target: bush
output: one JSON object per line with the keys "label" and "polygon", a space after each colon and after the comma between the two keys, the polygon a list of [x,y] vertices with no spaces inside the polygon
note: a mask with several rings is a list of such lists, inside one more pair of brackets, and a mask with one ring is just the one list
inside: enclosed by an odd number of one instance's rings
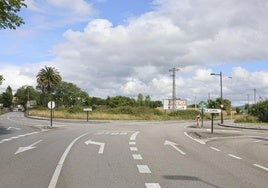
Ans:
{"label": "bush", "polygon": [[254,123],[258,122],[258,119],[256,117],[252,116],[245,116],[235,119],[235,121],[233,122],[238,123]]}
{"label": "bush", "polygon": [[83,107],[78,105],[75,105],[70,108],[68,110],[69,113],[74,113],[83,112]]}
{"label": "bush", "polygon": [[249,113],[254,116],[258,117],[258,119],[262,122],[268,122],[268,100],[261,102],[259,102],[256,104],[251,108],[250,107]]}
{"label": "bush", "polygon": [[175,117],[179,117],[181,119],[195,119],[197,115],[201,114],[200,113],[199,111],[193,110],[177,110],[179,111],[175,111],[168,114],[170,116]]}

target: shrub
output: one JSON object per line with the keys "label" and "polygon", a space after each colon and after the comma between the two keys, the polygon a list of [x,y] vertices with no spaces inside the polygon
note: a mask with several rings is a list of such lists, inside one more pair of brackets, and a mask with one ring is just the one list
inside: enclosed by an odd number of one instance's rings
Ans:
{"label": "shrub", "polygon": [[74,113],[83,112],[83,107],[78,105],[75,105],[70,108],[68,110],[69,113]]}
{"label": "shrub", "polygon": [[251,108],[250,107],[249,113],[254,116],[258,117],[259,120],[263,122],[268,122],[268,100],[261,102],[259,102],[256,104]]}
{"label": "shrub", "polygon": [[199,111],[193,110],[177,110],[179,111],[175,111],[168,114],[170,116],[175,117],[179,117],[181,119],[195,119],[197,115],[201,114],[200,113]]}
{"label": "shrub", "polygon": [[241,117],[240,117],[234,120],[236,121],[233,122],[238,123],[254,123],[258,122],[258,119],[257,118],[253,116],[247,116],[249,115]]}

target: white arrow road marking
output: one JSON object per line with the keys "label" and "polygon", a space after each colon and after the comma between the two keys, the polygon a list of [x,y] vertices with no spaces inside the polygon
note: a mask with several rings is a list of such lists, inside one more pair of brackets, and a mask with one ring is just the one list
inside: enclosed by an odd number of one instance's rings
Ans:
{"label": "white arrow road marking", "polygon": [[131,141],[135,141],[137,136],[137,135],[141,132],[137,131],[131,135],[130,139]]}
{"label": "white arrow road marking", "polygon": [[179,144],[166,140],[164,143],[164,145],[169,145],[179,152],[183,155],[186,155],[186,153],[181,150],[177,147],[175,147]]}
{"label": "white arrow road marking", "polygon": [[7,130],[9,130],[13,129],[18,130],[22,130],[19,128],[13,127],[9,127],[7,128],[5,129]]}
{"label": "white arrow road marking", "polygon": [[84,143],[88,145],[89,144],[99,145],[100,147],[99,152],[97,153],[102,154],[103,154],[104,150],[105,143],[98,142],[90,140],[89,140]]}
{"label": "white arrow road marking", "polygon": [[16,154],[24,152],[32,149],[36,148],[35,145],[36,145],[42,141],[43,140],[40,140],[26,147],[19,147],[15,154],[16,156]]}

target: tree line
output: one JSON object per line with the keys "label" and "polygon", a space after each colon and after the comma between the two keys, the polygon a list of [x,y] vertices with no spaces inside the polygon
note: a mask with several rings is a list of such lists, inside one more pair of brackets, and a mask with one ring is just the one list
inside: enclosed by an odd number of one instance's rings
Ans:
{"label": "tree line", "polygon": [[[83,90],[73,83],[63,81],[61,76],[58,70],[53,67],[49,67],[45,66],[45,68],[42,68],[38,73],[36,77],[37,85],[35,89],[33,86],[23,86],[18,89],[13,96],[12,88],[8,86],[5,92],[0,95],[0,103],[6,108],[11,108],[17,105],[22,105],[26,109],[30,107],[46,107],[49,101],[55,101],[57,107],[68,109],[75,106],[84,107],[90,107],[96,108],[99,106],[105,106],[110,108],[114,108],[124,106],[146,106],[152,108],[162,106],[162,101],[152,101],[150,96],[143,96],[143,94],[139,93],[136,100],[130,97],[120,96],[111,97],[109,96],[105,99],[97,97],[90,97],[88,93]],[[3,77],[0,77],[0,81],[2,81]]]}

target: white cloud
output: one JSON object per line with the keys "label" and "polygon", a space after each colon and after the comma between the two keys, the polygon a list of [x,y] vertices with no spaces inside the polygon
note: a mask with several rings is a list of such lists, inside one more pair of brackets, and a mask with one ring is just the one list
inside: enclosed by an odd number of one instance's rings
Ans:
{"label": "white cloud", "polygon": [[46,0],[50,3],[56,6],[66,8],[75,12],[79,14],[87,14],[91,13],[92,9],[91,5],[87,2],[83,0],[75,0],[75,2],[72,0]]}
{"label": "white cloud", "polygon": [[0,85],[0,90],[3,92],[9,85],[13,90],[13,92],[24,85],[29,85],[33,86],[37,85],[35,83],[33,70],[29,67],[20,68],[16,66],[9,65],[7,66],[1,67],[1,75],[3,75],[4,79],[1,86]]}
{"label": "white cloud", "polygon": [[[187,98],[193,102],[195,97],[200,100],[206,100],[209,95],[214,98],[219,97],[219,79],[210,75],[212,71],[211,66],[235,63],[241,63],[241,67],[235,67],[232,71],[233,80],[223,80],[223,86],[224,96],[233,98],[238,103],[245,102],[246,93],[254,88],[266,98],[268,97],[267,84],[268,74],[266,70],[259,72],[253,72],[243,68],[243,62],[268,60],[268,50],[267,46],[268,40],[268,9],[266,1],[260,1],[256,2],[248,0],[204,0],[200,1],[190,0],[154,0],[154,10],[134,18],[130,18],[125,25],[114,25],[107,19],[92,19],[83,30],[68,29],[63,35],[65,41],[53,47],[53,53],[57,57],[49,62],[41,63],[37,66],[51,65],[56,67],[61,73],[64,80],[76,83],[91,95],[104,97],[114,95],[124,95],[135,96],[138,92],[150,95],[154,98],[159,99],[171,97],[172,81],[168,69],[175,67],[181,68],[176,77],[177,91],[177,96],[181,98]],[[91,5],[85,1],[81,0],[74,2],[70,0],[48,0],[52,4],[61,8],[67,8],[76,13],[86,14],[93,11]],[[33,0],[28,0],[29,5],[35,5]]]}
{"label": "white cloud", "polygon": [[[168,70],[173,67],[181,67],[177,75],[177,88],[179,97],[184,98],[188,95],[199,96],[198,98],[206,99],[209,93],[217,98],[219,91],[219,80],[209,74],[214,71],[203,68],[208,65],[238,62],[268,58],[267,41],[267,27],[258,20],[261,19],[264,23],[268,21],[268,17],[263,17],[268,12],[262,3],[256,4],[249,1],[214,1],[206,0],[196,5],[197,1],[185,0],[181,1],[169,0],[159,0],[154,2],[157,7],[155,11],[149,12],[136,18],[131,18],[126,25],[113,26],[109,20],[99,19],[90,21],[83,31],[67,30],[64,35],[66,42],[55,47],[54,51],[57,56],[57,62],[67,78],[76,78],[91,93],[96,91],[95,87],[99,88],[97,95],[106,96],[110,93],[132,95],[136,93],[150,93],[156,96],[171,96],[171,80]],[[241,77],[254,77],[254,73],[250,73],[241,68],[235,68],[232,76],[239,80],[243,80],[241,86],[246,87],[247,81]],[[245,15],[253,16],[247,22],[243,19]],[[232,92],[228,87],[224,86],[224,92]],[[187,74],[193,76],[190,78],[184,78]],[[261,81],[264,87],[267,81]],[[237,86],[235,90],[242,89]],[[253,14],[254,11],[261,14]],[[268,74],[263,71],[263,75]]]}

